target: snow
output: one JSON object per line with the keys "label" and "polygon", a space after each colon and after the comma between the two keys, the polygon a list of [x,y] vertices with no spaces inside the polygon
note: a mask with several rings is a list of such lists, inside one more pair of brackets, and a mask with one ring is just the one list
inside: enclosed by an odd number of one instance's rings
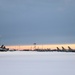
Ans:
{"label": "snow", "polygon": [[17,51],[13,52],[0,52],[0,75],[75,75],[75,53],[67,52],[69,53],[65,52],[37,52],[31,51],[33,52],[20,51]]}

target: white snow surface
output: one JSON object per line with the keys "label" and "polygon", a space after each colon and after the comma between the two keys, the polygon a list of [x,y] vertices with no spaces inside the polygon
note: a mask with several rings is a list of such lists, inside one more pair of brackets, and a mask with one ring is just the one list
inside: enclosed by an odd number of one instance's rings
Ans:
{"label": "white snow surface", "polygon": [[13,52],[0,52],[0,75],[75,75],[75,53],[67,52],[69,53],[65,52],[37,52],[31,51],[33,52],[20,51],[17,51]]}

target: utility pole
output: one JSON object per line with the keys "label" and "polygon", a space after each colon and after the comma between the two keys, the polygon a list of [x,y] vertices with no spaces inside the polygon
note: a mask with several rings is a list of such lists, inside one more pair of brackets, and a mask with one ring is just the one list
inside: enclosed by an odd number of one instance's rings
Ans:
{"label": "utility pole", "polygon": [[32,44],[34,45],[34,51],[36,48],[36,43]]}
{"label": "utility pole", "polygon": [[1,38],[2,36],[0,34],[0,46],[1,44]]}

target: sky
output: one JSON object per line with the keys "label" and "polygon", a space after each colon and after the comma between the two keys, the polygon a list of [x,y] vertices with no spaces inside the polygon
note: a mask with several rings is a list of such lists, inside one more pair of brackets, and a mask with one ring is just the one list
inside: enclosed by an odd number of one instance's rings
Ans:
{"label": "sky", "polygon": [[35,42],[38,44],[71,44],[75,43],[75,0],[0,0],[0,44],[11,45],[24,45],[33,44]]}
{"label": "sky", "polygon": [[15,49],[18,50],[23,50],[27,49],[31,50],[38,49],[52,49],[50,50],[54,49],[57,49],[58,46],[60,50],[61,48],[61,51],[63,46],[65,49],[68,49],[68,46],[71,46],[69,47],[75,50],[75,44],[41,44],[39,45],[35,45],[37,46],[31,45],[10,45],[5,47],[8,48],[11,50]]}

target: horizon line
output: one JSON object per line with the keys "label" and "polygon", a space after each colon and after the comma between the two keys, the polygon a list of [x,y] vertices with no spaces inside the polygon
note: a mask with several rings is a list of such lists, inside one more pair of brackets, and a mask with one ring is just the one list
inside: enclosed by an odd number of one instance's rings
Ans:
{"label": "horizon line", "polygon": [[11,49],[34,49],[35,45],[38,50],[38,48],[41,49],[48,49],[46,48],[55,49],[57,47],[59,47],[61,49],[62,46],[67,49],[68,45],[69,46],[74,49],[75,49],[75,44],[34,44],[30,45],[9,45],[7,46],[6,44],[6,48],[7,47]]}

